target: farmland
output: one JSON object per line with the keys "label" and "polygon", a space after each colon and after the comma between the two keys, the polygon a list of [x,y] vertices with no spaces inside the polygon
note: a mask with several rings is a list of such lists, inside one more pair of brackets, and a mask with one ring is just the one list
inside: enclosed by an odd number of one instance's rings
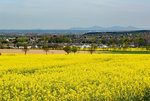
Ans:
{"label": "farmland", "polygon": [[106,54],[71,54],[67,55],[63,54],[47,54],[49,55],[41,54],[26,54],[28,55],[20,54],[2,54],[0,57],[0,100],[33,100],[37,101],[44,100],[105,100],[109,101],[111,100],[115,101],[120,100],[120,101],[125,100],[134,100],[132,101],[143,100],[148,101],[150,98],[150,54],[112,54],[108,53]]}

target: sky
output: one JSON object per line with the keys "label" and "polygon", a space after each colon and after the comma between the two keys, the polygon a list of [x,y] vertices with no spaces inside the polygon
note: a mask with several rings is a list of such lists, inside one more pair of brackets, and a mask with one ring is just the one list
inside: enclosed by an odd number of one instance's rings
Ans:
{"label": "sky", "polygon": [[75,27],[83,27],[100,26],[104,27],[119,26],[134,26],[140,28],[145,28],[150,29],[150,0],[0,0],[0,29],[65,29]]}

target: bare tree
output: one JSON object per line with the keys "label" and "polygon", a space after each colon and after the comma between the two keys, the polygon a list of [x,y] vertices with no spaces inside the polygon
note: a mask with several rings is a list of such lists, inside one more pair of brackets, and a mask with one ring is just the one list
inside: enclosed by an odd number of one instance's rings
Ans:
{"label": "bare tree", "polygon": [[27,44],[24,44],[24,46],[23,50],[26,56],[27,51],[29,51]]}
{"label": "bare tree", "polygon": [[49,50],[49,49],[48,45],[43,45],[42,49],[46,52],[46,56],[47,54]]}
{"label": "bare tree", "polygon": [[97,47],[97,45],[91,45],[90,49],[89,47],[89,51],[92,55],[94,51],[95,51]]}

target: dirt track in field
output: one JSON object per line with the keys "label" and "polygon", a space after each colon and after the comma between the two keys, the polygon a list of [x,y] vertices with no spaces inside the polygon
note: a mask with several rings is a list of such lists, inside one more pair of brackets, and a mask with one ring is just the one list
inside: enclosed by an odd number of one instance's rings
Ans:
{"label": "dirt track in field", "polygon": [[[0,49],[0,53],[23,53],[25,52],[21,49]],[[38,49],[31,49],[26,53],[29,54],[45,54],[45,51]],[[65,54],[67,53],[62,50],[50,50],[49,49],[48,54]],[[87,51],[79,51],[76,53],[90,53]],[[103,53],[103,51],[98,51],[95,53]]]}

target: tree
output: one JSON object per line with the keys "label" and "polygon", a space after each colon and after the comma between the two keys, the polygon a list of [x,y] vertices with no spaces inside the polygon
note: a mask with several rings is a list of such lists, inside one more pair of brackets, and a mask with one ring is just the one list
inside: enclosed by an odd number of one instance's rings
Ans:
{"label": "tree", "polygon": [[16,45],[18,42],[18,37],[16,37],[13,43],[14,45],[15,48],[16,46]]}
{"label": "tree", "polygon": [[46,54],[47,56],[47,52],[49,51],[49,49],[48,45],[43,45],[42,49],[46,52]]}
{"label": "tree", "polygon": [[82,47],[78,47],[79,52],[81,48]]}
{"label": "tree", "polygon": [[19,50],[19,43],[17,43],[17,47]]}
{"label": "tree", "polygon": [[134,43],[135,47],[139,47],[139,39],[134,39]]}
{"label": "tree", "polygon": [[121,38],[119,42],[120,42],[121,46],[122,48],[124,43],[124,38]]}
{"label": "tree", "polygon": [[3,45],[0,41],[0,48],[4,47],[3,46]]}
{"label": "tree", "polygon": [[121,51],[122,47],[120,47],[122,46],[118,47],[118,50]]}
{"label": "tree", "polygon": [[89,47],[89,51],[92,55],[94,51],[95,51],[97,47],[97,45],[91,45],[90,49]]}
{"label": "tree", "polygon": [[71,51],[71,47],[67,45],[67,47],[66,45],[63,49],[68,55]]}
{"label": "tree", "polygon": [[11,42],[8,42],[7,44],[7,48],[10,49],[10,46]]}
{"label": "tree", "polygon": [[149,51],[150,50],[150,46],[146,46],[146,50]]}
{"label": "tree", "polygon": [[123,52],[127,51],[127,50],[129,47],[128,42],[126,40],[125,45],[123,48]]}
{"label": "tree", "polygon": [[52,49],[54,49],[54,50],[58,48],[59,45],[57,44],[52,44]]}
{"label": "tree", "polygon": [[115,43],[112,43],[113,52],[114,50],[115,52],[117,48],[115,44]]}
{"label": "tree", "polygon": [[23,51],[25,52],[25,56],[28,50],[29,51],[27,44],[24,44],[24,46]]}
{"label": "tree", "polygon": [[125,47],[126,49],[129,48],[129,45],[127,41],[125,43]]}
{"label": "tree", "polygon": [[97,45],[95,45],[93,47],[95,52],[96,48],[97,50]]}
{"label": "tree", "polygon": [[74,55],[78,50],[79,49],[75,46],[72,47],[72,52],[74,52]]}

